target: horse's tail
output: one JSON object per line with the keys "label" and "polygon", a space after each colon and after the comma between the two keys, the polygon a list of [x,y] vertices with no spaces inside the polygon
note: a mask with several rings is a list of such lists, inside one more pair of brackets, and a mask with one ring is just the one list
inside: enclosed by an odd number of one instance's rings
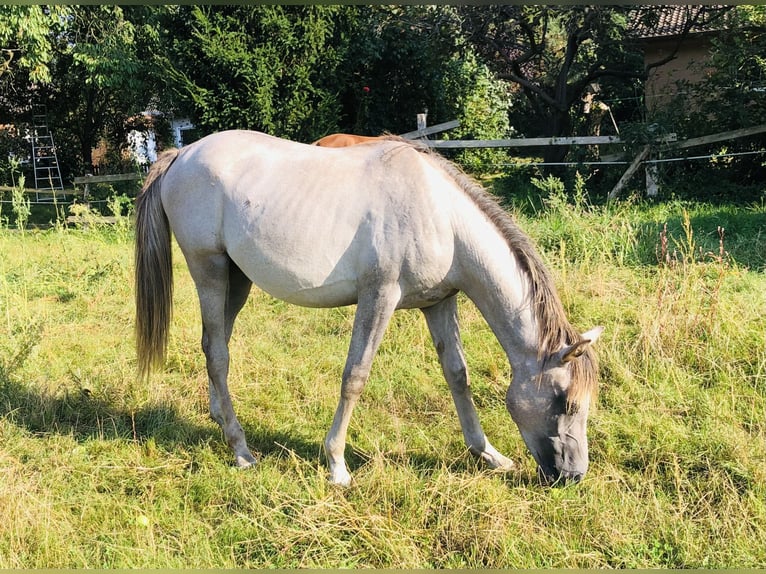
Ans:
{"label": "horse's tail", "polygon": [[160,189],[162,178],[180,152],[177,148],[162,153],[150,170],[136,202],[135,290],[136,319],[135,330],[139,377],[147,378],[152,368],[163,363],[166,355],[169,327],[172,310],[172,297],[173,285],[171,247],[171,229],[161,201]]}

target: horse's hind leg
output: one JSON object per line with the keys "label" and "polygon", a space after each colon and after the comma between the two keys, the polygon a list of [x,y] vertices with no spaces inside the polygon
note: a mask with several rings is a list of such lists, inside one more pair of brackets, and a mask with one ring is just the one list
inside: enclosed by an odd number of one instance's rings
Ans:
{"label": "horse's hind leg", "polygon": [[495,449],[486,438],[478,418],[472,398],[466,364],[460,338],[456,297],[453,296],[423,311],[436,348],[445,378],[448,383],[457,411],[465,442],[471,453],[482,460],[493,469],[511,470],[513,462]]}
{"label": "horse's hind leg", "polygon": [[[229,261],[229,277],[226,302],[225,319],[225,326],[226,342],[228,346],[232,334],[234,322],[238,314],[246,302],[252,286],[252,282],[250,280],[233,261]],[[220,399],[216,389],[212,382],[209,378],[209,405],[211,418],[223,426],[223,417],[220,404]]]}
{"label": "horse's hind leg", "polygon": [[[202,347],[206,358],[211,402],[211,414],[220,424],[226,441],[235,454],[237,465],[241,467],[249,466],[256,462],[247,446],[244,432],[234,412],[227,384],[229,361],[228,340],[231,334],[234,318],[244,303],[249,286],[245,286],[243,276],[231,271],[234,265],[226,254],[216,254],[198,258],[190,257],[186,259],[198,292],[203,326]],[[230,282],[233,277],[234,281],[230,290]]]}

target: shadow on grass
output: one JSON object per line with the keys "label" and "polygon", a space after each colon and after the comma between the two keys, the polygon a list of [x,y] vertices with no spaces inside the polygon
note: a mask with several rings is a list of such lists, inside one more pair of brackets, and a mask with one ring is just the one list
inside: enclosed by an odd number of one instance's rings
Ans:
{"label": "shadow on grass", "polygon": [[[690,211],[688,218],[689,230],[686,229],[685,215],[680,207],[660,220],[643,221],[636,224],[636,236],[639,242],[636,251],[639,255],[638,259],[643,265],[656,266],[661,258],[661,235],[665,226],[668,240],[667,248],[672,254],[681,251],[689,251],[686,256],[700,262],[710,262],[723,255],[726,262],[730,259],[739,265],[755,271],[763,271],[766,267],[766,232],[766,214],[735,207],[698,207]],[[688,242],[691,238],[693,245]],[[722,246],[724,253],[720,251]]]}
{"label": "shadow on grass", "polygon": [[[694,214],[691,218],[691,224],[698,238],[703,245],[703,252],[716,255],[718,251],[719,234],[718,229],[722,227],[723,235],[723,247],[734,261],[755,271],[763,271],[766,267],[766,213],[745,213],[731,209],[720,209],[712,213],[706,214]],[[676,224],[681,227],[680,221]]]}
{"label": "shadow on grass", "polygon": [[201,425],[197,425],[183,419],[173,405],[152,405],[133,411],[118,408],[111,401],[97,396],[86,390],[69,390],[55,394],[41,392],[16,381],[0,372],[0,417],[5,419],[35,435],[44,436],[54,434],[72,436],[77,442],[98,439],[142,440],[152,437],[158,442],[178,442],[189,445],[204,441],[210,434],[211,428]]}
{"label": "shadow on grass", "polygon": [[[212,421],[200,423],[187,419],[173,404],[158,404],[146,406],[134,411],[118,407],[110,400],[82,390],[67,391],[56,394],[44,393],[15,381],[0,370],[0,417],[40,438],[52,435],[69,436],[82,443],[94,440],[145,442],[150,439],[163,450],[193,449],[201,446],[218,443],[218,449],[224,463],[233,464],[233,456],[229,451],[218,425]],[[251,449],[258,458],[284,455],[287,450],[303,460],[320,460],[325,463],[323,444],[324,435],[315,437],[301,436],[300,432],[286,432],[264,426],[244,423],[243,426]],[[392,455],[396,464],[408,464],[423,474],[437,473],[446,462],[435,453],[410,452],[402,456]],[[359,450],[349,443],[346,452],[347,465],[352,473],[370,462],[374,455]],[[450,470],[457,473],[472,472],[484,468],[471,457],[467,455],[448,462]],[[511,473],[512,477],[505,478],[513,484],[526,483],[528,478],[516,473]]]}
{"label": "shadow on grass", "polygon": [[[14,381],[0,372],[0,419],[5,419],[35,435],[43,437],[53,434],[72,437],[79,442],[94,440],[117,440],[143,442],[151,438],[158,446],[170,450],[180,447],[193,447],[220,440],[223,448],[228,450],[218,425],[212,421],[200,423],[187,419],[173,404],[154,404],[131,410],[116,406],[113,401],[83,390],[76,390],[53,394],[44,393]],[[251,448],[263,455],[283,452],[286,448],[301,457],[312,458],[321,450],[321,437],[316,441],[306,440],[295,435],[264,428],[245,428]]]}

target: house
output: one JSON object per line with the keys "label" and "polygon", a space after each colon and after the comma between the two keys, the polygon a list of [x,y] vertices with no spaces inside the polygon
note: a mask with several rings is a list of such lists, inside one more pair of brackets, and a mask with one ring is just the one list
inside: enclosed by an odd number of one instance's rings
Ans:
{"label": "house", "polygon": [[634,30],[644,54],[644,66],[648,73],[644,93],[646,110],[650,113],[666,105],[689,83],[696,83],[704,79],[711,70],[709,63],[713,40],[724,26],[724,15],[733,7],[716,5],[669,5],[665,6],[641,6],[634,11],[631,18],[634,24]]}
{"label": "house", "polygon": [[[131,130],[127,135],[127,148],[125,152],[125,159],[132,161],[146,168],[157,159],[157,138],[153,127],[145,130]],[[182,147],[196,140],[199,136],[198,131],[192,122],[187,118],[172,118],[170,122],[170,130],[172,134],[172,144],[176,147]],[[106,161],[106,143],[103,139],[93,151],[93,162],[96,169]],[[142,113],[148,126],[152,126],[153,118],[160,113],[147,111]]]}

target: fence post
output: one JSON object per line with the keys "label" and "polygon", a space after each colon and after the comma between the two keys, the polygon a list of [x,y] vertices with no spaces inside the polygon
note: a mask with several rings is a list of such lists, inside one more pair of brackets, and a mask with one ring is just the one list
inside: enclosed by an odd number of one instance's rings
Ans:
{"label": "fence post", "polygon": [[623,175],[611,191],[608,196],[609,199],[614,199],[625,186],[644,160],[648,155],[650,151],[650,145],[646,145],[635,158]]}
{"label": "fence post", "polygon": [[657,164],[651,164],[645,163],[646,196],[651,197],[656,197],[659,192],[659,176]]}
{"label": "fence post", "polygon": [[418,114],[416,119],[417,123],[417,130],[420,131],[425,130],[427,126],[427,112]]}
{"label": "fence post", "polygon": [[[87,181],[84,185],[83,196],[83,200],[86,205],[90,204],[89,203],[89,195],[90,191],[89,184]],[[92,177],[92,173],[87,173],[86,172],[85,177]]]}

